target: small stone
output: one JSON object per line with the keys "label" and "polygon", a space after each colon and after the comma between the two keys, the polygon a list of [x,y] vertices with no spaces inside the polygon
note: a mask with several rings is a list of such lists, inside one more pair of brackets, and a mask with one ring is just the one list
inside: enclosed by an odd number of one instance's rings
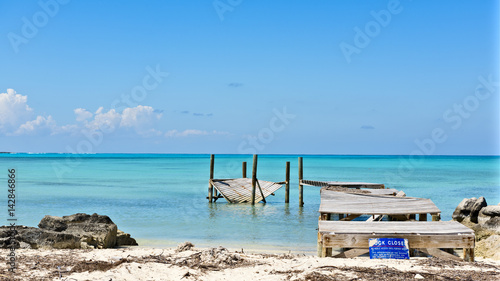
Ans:
{"label": "small stone", "polygon": [[191,250],[194,246],[194,244],[191,244],[193,243],[186,241],[188,242],[185,242],[181,244],[177,247],[176,252],[182,252]]}
{"label": "small stone", "polygon": [[418,274],[416,274],[414,278],[417,279],[425,279],[422,275]]}

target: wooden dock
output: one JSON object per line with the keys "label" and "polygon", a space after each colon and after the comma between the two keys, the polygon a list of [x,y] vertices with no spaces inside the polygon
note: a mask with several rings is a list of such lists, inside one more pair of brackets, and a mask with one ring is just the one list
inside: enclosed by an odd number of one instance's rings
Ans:
{"label": "wooden dock", "polygon": [[[474,244],[475,236],[472,230],[457,222],[447,222],[439,221],[441,211],[430,199],[410,197],[405,197],[404,193],[393,190],[385,193],[383,189],[354,190],[350,188],[340,188],[324,187],[321,191],[321,201],[319,209],[320,216],[318,223],[318,255],[322,257],[332,256],[332,248],[339,248],[345,250],[333,257],[355,257],[369,252],[369,238],[407,238],[410,248],[426,254],[445,259],[459,260],[461,258],[440,249],[447,249],[451,252],[455,249],[463,249],[463,260],[474,261]],[[353,221],[362,215],[371,215],[367,221]],[[432,222],[426,221],[429,213],[432,217]],[[390,221],[381,221],[384,216],[388,217]],[[416,222],[416,215],[420,217]],[[338,220],[331,221],[332,217]]]}
{"label": "wooden dock", "polygon": [[368,253],[369,249],[369,238],[403,238],[408,240],[411,249],[415,249],[430,255],[445,259],[459,260],[461,258],[439,249],[445,248],[452,249],[458,248],[463,250],[463,259],[473,261],[475,240],[474,231],[459,223],[454,221],[446,222],[441,221],[435,222],[364,222],[352,221],[348,222],[342,221],[319,221],[319,225],[318,238],[321,244],[321,256],[326,257],[329,248],[351,248],[348,250],[334,257],[353,257]]}
{"label": "wooden dock", "polygon": [[376,215],[390,215],[392,216],[403,215],[430,214],[434,216],[438,215],[441,211],[430,199],[407,197],[385,196],[369,194],[357,194],[332,191],[334,192],[322,192],[321,197],[321,201],[319,209],[320,214],[327,214]]}
{"label": "wooden dock", "polygon": [[[212,179],[211,182],[217,191],[230,203],[251,203],[252,198],[252,179],[248,178],[238,178],[236,179]],[[282,184],[268,181],[257,180],[257,184],[260,191],[255,194],[254,204],[264,200],[267,196],[271,195],[280,188],[282,187]]]}
{"label": "wooden dock", "polygon": [[303,157],[298,157],[298,163],[299,197],[299,206],[301,207],[304,205],[303,188],[304,185],[321,187],[336,188],[341,188],[362,189],[385,189],[385,185],[379,183],[357,182],[332,181],[308,180],[304,179],[303,173],[304,169],[303,161]]}
{"label": "wooden dock", "polygon": [[267,203],[265,198],[271,195],[285,184],[286,185],[285,198],[285,203],[289,203],[290,162],[286,162],[285,181],[281,182],[275,182],[260,180],[257,179],[257,155],[253,155],[252,178],[246,178],[246,162],[242,162],[242,178],[222,179],[214,179],[215,156],[212,154],[210,158],[210,173],[208,195],[207,199],[211,202],[215,202],[220,198],[225,198],[230,203],[249,203],[253,204],[263,201],[261,202]]}

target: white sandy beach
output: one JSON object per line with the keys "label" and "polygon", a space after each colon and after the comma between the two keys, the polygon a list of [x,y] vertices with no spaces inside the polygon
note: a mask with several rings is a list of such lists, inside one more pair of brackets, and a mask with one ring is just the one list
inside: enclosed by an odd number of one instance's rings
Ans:
{"label": "white sandy beach", "polygon": [[6,261],[8,250],[2,250],[2,262],[0,266],[0,275],[3,280],[130,280],[329,280],[407,280],[411,279],[440,280],[498,280],[500,276],[500,261],[479,258],[476,262],[466,262],[446,261],[433,258],[413,258],[409,260],[371,260],[365,257],[350,259],[320,258],[313,256],[286,254],[267,254],[230,251],[222,247],[201,249],[188,247],[180,248],[159,249],[136,247],[129,248],[89,250],[16,250],[18,268],[15,274],[9,273]]}

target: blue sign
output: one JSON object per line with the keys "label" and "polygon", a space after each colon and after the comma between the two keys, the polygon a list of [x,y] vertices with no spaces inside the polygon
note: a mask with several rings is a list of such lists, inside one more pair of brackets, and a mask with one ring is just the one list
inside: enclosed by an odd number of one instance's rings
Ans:
{"label": "blue sign", "polygon": [[409,259],[409,248],[407,239],[399,238],[370,238],[369,241],[369,251],[371,259]]}

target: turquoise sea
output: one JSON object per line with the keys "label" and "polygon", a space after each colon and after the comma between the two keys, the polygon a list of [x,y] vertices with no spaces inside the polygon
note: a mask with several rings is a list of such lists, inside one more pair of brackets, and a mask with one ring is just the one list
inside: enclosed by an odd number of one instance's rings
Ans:
{"label": "turquoise sea", "polygon": [[[17,224],[36,226],[45,215],[63,216],[81,212],[108,215],[124,231],[136,238],[141,246],[170,247],[189,240],[199,247],[222,245],[233,249],[265,249],[269,251],[290,251],[296,253],[315,253],[319,200],[319,188],[306,186],[304,192],[304,207],[298,207],[298,156],[304,157],[304,179],[332,181],[358,181],[382,183],[387,187],[404,190],[409,196],[430,198],[442,211],[442,220],[450,220],[453,211],[463,198],[484,196],[489,205],[500,203],[500,158],[496,156],[429,156],[418,158],[406,156],[341,156],[321,155],[258,155],[258,179],[272,181],[285,181],[285,162],[291,162],[291,191],[289,204],[284,203],[285,191],[284,187],[268,198],[267,204],[228,204],[223,198],[211,204],[207,200],[210,155],[172,154],[0,154],[0,178],[5,187],[3,209],[0,224],[7,224],[7,183],[8,169],[16,169],[17,186],[16,190],[16,212]],[[252,155],[215,155],[215,178],[241,178],[241,162],[248,161],[248,176],[251,176]]]}

